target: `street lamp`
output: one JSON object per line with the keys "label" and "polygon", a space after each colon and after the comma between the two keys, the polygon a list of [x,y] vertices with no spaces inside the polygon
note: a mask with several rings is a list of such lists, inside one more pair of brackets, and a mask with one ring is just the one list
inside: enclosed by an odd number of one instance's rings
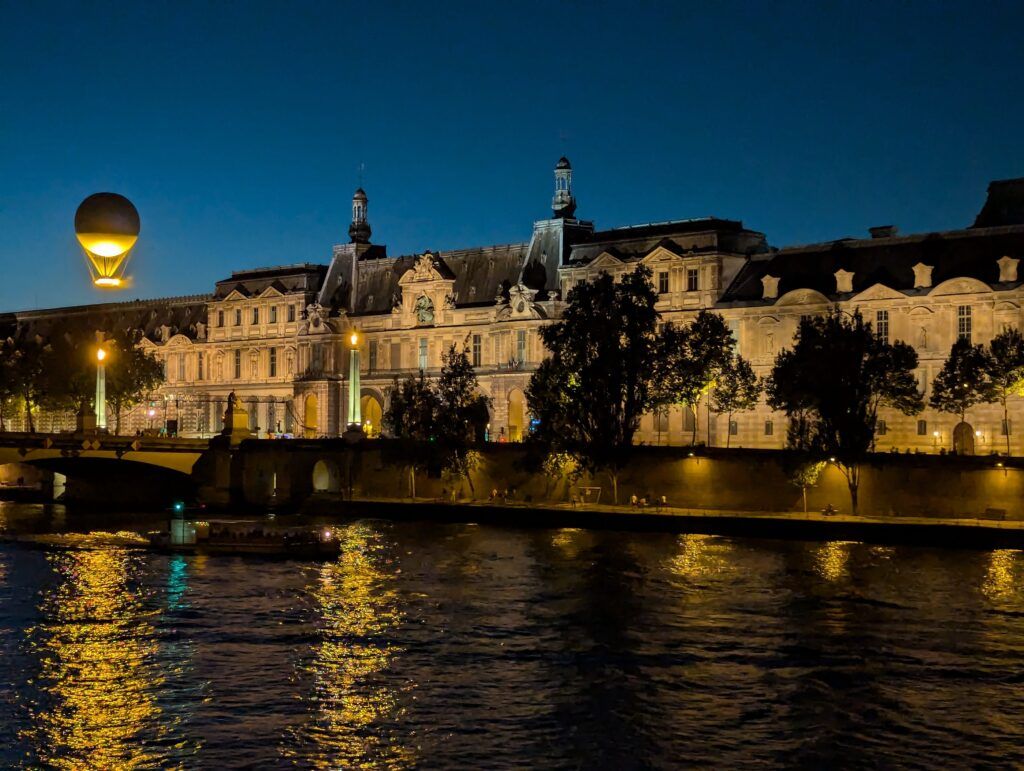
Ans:
{"label": "street lamp", "polygon": [[348,339],[350,355],[348,404],[347,419],[347,430],[352,431],[361,431],[362,427],[360,396],[360,352],[359,347],[361,340],[361,336],[357,329],[352,329]]}
{"label": "street lamp", "polygon": [[96,378],[95,405],[96,419],[96,425],[97,429],[106,429],[105,363],[104,362],[107,356],[107,352],[102,347],[98,347],[96,354],[97,363]]}

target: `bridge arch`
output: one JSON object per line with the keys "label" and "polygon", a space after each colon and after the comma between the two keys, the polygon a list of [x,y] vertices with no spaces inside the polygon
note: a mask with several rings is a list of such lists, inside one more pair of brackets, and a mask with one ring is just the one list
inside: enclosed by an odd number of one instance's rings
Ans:
{"label": "bridge arch", "polygon": [[315,463],[312,473],[313,492],[318,493],[337,493],[341,491],[341,473],[338,465],[334,460],[328,459],[320,459]]}

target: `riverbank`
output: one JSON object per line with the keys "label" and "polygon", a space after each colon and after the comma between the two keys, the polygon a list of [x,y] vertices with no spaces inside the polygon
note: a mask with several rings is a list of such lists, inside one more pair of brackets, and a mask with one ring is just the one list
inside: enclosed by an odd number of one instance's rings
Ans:
{"label": "riverbank", "polygon": [[[432,522],[471,523],[507,526],[688,533],[806,541],[839,540],[891,545],[914,545],[980,549],[1003,548],[1024,549],[1024,522],[1018,520],[1004,521],[975,518],[902,517],[873,517],[844,514],[825,515],[818,512],[761,512],[671,508],[639,509],[628,506],[599,505],[575,506],[567,505],[477,502],[449,503],[433,500],[364,498],[344,502],[343,509],[347,514],[405,521],[428,520]],[[310,514],[338,513],[338,502],[324,498],[310,502],[304,510]]]}

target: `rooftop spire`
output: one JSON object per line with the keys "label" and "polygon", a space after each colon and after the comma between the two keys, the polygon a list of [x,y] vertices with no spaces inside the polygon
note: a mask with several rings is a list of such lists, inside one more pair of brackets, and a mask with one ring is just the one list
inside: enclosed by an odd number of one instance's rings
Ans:
{"label": "rooftop spire", "polygon": [[361,187],[355,191],[352,200],[352,221],[348,232],[352,243],[369,243],[372,232],[367,218],[368,206],[368,198]]}
{"label": "rooftop spire", "polygon": [[571,219],[574,215],[576,208],[576,202],[572,192],[572,169],[569,160],[564,156],[557,162],[554,173],[555,179],[555,190],[552,202],[553,216],[557,218]]}

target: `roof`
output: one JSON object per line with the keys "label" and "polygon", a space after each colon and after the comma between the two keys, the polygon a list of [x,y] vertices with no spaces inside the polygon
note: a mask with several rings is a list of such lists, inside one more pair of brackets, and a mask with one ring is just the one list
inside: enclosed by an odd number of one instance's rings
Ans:
{"label": "roof", "polygon": [[1024,225],[1024,178],[1011,179],[994,181],[989,184],[986,202],[976,218],[972,228],[984,228],[1011,225]]}
{"label": "roof", "polygon": [[236,290],[245,296],[256,296],[272,286],[283,293],[305,291],[317,291],[328,269],[327,265],[307,263],[279,266],[232,272],[230,277],[217,282],[214,295],[215,299],[222,299]]}
{"label": "roof", "polygon": [[794,289],[813,289],[828,297],[837,299],[835,272],[842,269],[853,273],[853,293],[858,293],[878,283],[909,295],[928,293],[929,289],[915,289],[913,266],[919,263],[933,266],[932,281],[933,287],[950,278],[970,277],[992,286],[998,285],[999,271],[997,260],[1005,255],[1024,257],[1024,227],[952,231],[891,238],[869,239],[846,239],[825,243],[781,249],[767,258],[750,261],[741,270],[720,299],[720,304],[763,302],[762,276],[770,275],[780,278],[778,290],[780,296]]}
{"label": "roof", "polygon": [[[492,303],[499,290],[504,291],[518,281],[521,267],[528,244],[510,244],[439,252],[435,254],[435,267],[446,279],[453,280],[457,307]],[[389,313],[400,294],[398,280],[423,255],[407,255],[402,257],[360,261],[357,274],[357,287],[353,314]]]}

